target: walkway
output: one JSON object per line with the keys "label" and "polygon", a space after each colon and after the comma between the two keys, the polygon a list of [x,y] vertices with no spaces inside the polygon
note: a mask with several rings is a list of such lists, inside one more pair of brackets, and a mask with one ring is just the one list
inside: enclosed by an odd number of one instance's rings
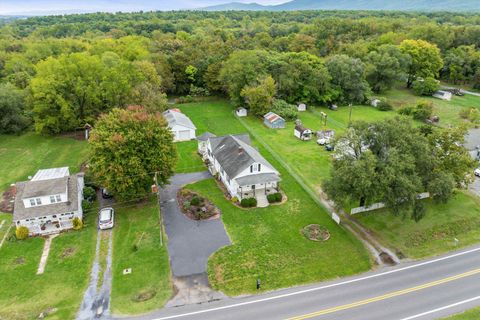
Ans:
{"label": "walkway", "polygon": [[198,221],[191,220],[182,213],[176,198],[177,193],[184,185],[211,178],[209,171],[185,174],[177,174],[171,180],[171,184],[161,190],[161,210],[168,239],[168,249],[171,267],[174,278],[173,280],[178,293],[166,306],[174,306],[211,301],[223,298],[222,294],[209,289],[206,276],[208,257],[220,248],[231,244],[221,219]]}
{"label": "walkway", "polygon": [[50,249],[52,240],[59,235],[57,234],[53,235],[49,235],[45,241],[44,246],[39,265],[37,271],[37,275],[43,274],[45,269],[46,264],[48,259]]}

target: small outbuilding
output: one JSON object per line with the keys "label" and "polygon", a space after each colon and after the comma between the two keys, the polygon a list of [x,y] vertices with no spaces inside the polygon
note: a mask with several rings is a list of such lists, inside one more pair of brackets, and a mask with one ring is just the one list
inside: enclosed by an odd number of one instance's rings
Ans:
{"label": "small outbuilding", "polygon": [[433,97],[446,101],[451,101],[452,97],[453,96],[451,92],[446,91],[442,90],[437,90],[433,95]]}
{"label": "small outbuilding", "polygon": [[381,100],[377,99],[372,99],[370,103],[372,105],[370,106],[377,107],[378,107],[379,103],[380,105]]}
{"label": "small outbuilding", "polygon": [[278,129],[285,128],[285,120],[281,117],[275,113],[272,112],[268,112],[264,117],[264,124],[268,127],[274,129]]}
{"label": "small outbuilding", "polygon": [[306,128],[302,125],[301,124],[297,124],[294,129],[294,136],[298,138],[303,141],[306,141],[311,140],[313,134],[311,130]]}
{"label": "small outbuilding", "polygon": [[197,136],[198,146],[198,153],[203,156],[205,156],[207,149],[207,141],[211,138],[217,137],[216,136],[214,133],[206,132],[198,137]]}
{"label": "small outbuilding", "polygon": [[306,104],[302,103],[299,103],[297,106],[297,111],[299,112],[303,112],[307,110],[307,108]]}
{"label": "small outbuilding", "polygon": [[191,140],[196,138],[196,128],[192,121],[177,108],[174,109],[170,109],[162,113],[168,123],[168,126],[172,132],[174,137],[174,142],[181,141],[186,141]]}
{"label": "small outbuilding", "polygon": [[248,112],[246,108],[240,107],[238,108],[237,108],[235,112],[238,117],[246,117],[248,114]]}

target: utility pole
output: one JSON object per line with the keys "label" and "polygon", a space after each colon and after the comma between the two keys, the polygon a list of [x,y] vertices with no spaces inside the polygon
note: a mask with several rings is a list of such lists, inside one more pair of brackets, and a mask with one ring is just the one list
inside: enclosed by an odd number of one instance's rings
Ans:
{"label": "utility pole", "polygon": [[163,245],[163,219],[161,211],[161,205],[160,188],[158,182],[157,176],[157,172],[155,172],[154,180],[156,189],[158,204],[159,217],[160,227],[160,243],[162,247]]}
{"label": "utility pole", "polygon": [[351,124],[352,110],[352,103],[350,103],[349,106],[349,127]]}

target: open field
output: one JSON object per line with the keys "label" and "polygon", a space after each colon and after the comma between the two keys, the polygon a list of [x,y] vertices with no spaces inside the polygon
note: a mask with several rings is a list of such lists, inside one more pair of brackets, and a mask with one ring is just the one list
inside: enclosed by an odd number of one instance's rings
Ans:
{"label": "open field", "polygon": [[[268,290],[358,273],[370,269],[369,255],[360,242],[333,222],[323,207],[318,205],[274,157],[258,144],[254,143],[262,154],[282,175],[281,187],[288,197],[288,201],[284,205],[246,211],[234,206],[225,199],[212,179],[188,186],[212,200],[223,212],[222,218],[234,245],[220,249],[209,259],[209,278],[214,288],[231,295],[255,292],[255,279],[262,279],[262,290]],[[198,129],[197,134],[209,131],[218,135],[233,133],[246,133],[246,129],[233,115],[231,106],[222,100],[202,103],[195,103],[181,106],[182,111],[189,115]],[[331,239],[324,243],[310,242],[300,232],[301,228],[312,223],[317,223],[327,227],[331,234]]]}
{"label": "open field", "polygon": [[86,160],[87,152],[87,143],[83,141],[78,141],[70,138],[41,136],[33,133],[27,133],[19,136],[11,135],[0,135],[0,191],[4,191],[10,184],[19,181],[26,180],[29,175],[34,175],[37,170],[44,168],[49,168],[63,166],[69,166],[71,173],[79,172],[80,164]]}
{"label": "open field", "polygon": [[[36,319],[41,312],[50,311],[52,312],[47,319],[73,319],[79,307],[89,279],[91,265],[94,258],[96,235],[95,214],[87,214],[84,227],[81,231],[73,231],[62,234],[53,240],[48,261],[43,275],[36,275],[37,270],[45,239],[38,237],[20,241],[6,241],[0,251],[0,281],[2,288],[0,298],[0,319]],[[4,216],[0,215],[0,221]]]}
{"label": "open field", "polygon": [[[172,287],[170,279],[170,269],[166,243],[162,247],[160,243],[158,206],[154,197],[147,202],[137,205],[120,208],[116,211],[115,228],[113,234],[114,238],[113,249],[113,277],[111,301],[111,306],[113,314],[138,314],[161,308],[172,295]],[[132,273],[128,275],[123,275],[124,268],[132,268]]]}

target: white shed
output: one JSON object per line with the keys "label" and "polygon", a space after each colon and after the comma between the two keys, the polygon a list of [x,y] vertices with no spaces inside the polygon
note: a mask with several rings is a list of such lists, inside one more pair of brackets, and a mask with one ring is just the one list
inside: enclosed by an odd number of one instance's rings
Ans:
{"label": "white shed", "polygon": [[375,107],[379,107],[378,106],[381,101],[382,100],[376,99],[372,99],[371,102],[371,106]]}
{"label": "white shed", "polygon": [[189,118],[178,109],[170,109],[162,113],[168,123],[168,126],[172,132],[174,136],[174,142],[181,141],[186,141],[191,140],[196,138],[196,127]]}
{"label": "white shed", "polygon": [[300,124],[297,124],[294,129],[294,136],[300,139],[301,140],[306,141],[311,140],[312,136],[312,132],[311,130],[304,127]]}
{"label": "white shed", "polygon": [[306,104],[302,103],[299,103],[297,106],[297,111],[302,112],[306,111],[307,107]]}
{"label": "white shed", "polygon": [[242,107],[240,107],[236,109],[236,115],[239,117],[246,117],[248,113],[247,109]]}

